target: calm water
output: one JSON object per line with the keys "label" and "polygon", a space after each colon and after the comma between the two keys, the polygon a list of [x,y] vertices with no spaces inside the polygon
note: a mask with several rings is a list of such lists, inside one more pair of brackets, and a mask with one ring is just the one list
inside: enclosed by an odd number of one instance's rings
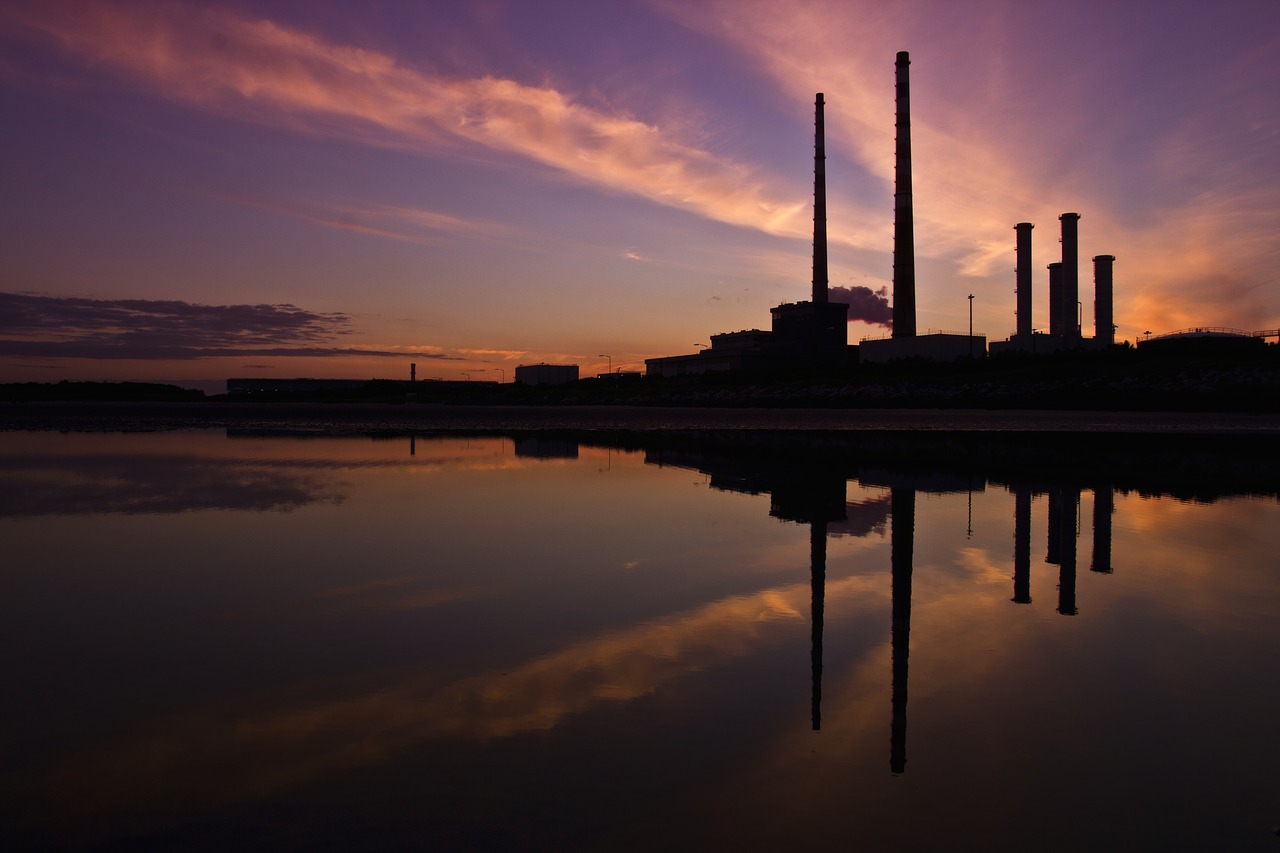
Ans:
{"label": "calm water", "polygon": [[2,727],[3,843],[7,848],[707,850],[711,849],[1280,850],[1280,509],[1275,482],[1240,460],[1159,450],[1153,460],[1084,460],[1043,450],[844,444],[828,435],[620,436],[602,433],[306,438],[201,431],[142,434],[0,433],[0,527],[6,692]]}

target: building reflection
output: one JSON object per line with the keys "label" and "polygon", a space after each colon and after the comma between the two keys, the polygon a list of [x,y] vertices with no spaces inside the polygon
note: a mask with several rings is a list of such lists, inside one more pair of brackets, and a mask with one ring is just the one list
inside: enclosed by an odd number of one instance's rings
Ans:
{"label": "building reflection", "polygon": [[1076,488],[1061,486],[1050,489],[1048,496],[1048,543],[1046,563],[1059,566],[1058,604],[1057,612],[1063,615],[1076,615],[1078,611],[1076,605],[1076,583],[1077,521],[1079,508],[1080,490]]}
{"label": "building reflection", "polygon": [[1106,485],[1093,489],[1093,549],[1091,571],[1108,574],[1112,573],[1111,558],[1111,523],[1114,510],[1114,490]]}
{"label": "building reflection", "polygon": [[[825,600],[829,537],[838,536],[864,537],[889,533],[891,608],[891,682],[890,771],[895,774],[905,773],[916,494],[969,494],[968,535],[972,535],[972,497],[987,490],[988,480],[971,472],[901,464],[890,466],[831,453],[819,443],[757,436],[735,446],[718,440],[644,446],[646,464],[697,470],[715,490],[770,496],[770,517],[809,526],[811,728],[821,731]],[[1058,567],[1057,613],[1066,616],[1078,615],[1077,575],[1082,487],[1076,484],[1004,476],[1001,483],[1013,496],[1013,604],[1030,605],[1033,510],[1036,501],[1044,497],[1047,526],[1045,564]],[[1114,509],[1114,487],[1096,484],[1092,489],[1092,572],[1111,573],[1111,526]],[[579,456],[579,442],[572,437],[525,434],[512,437],[517,457],[571,460]],[[883,489],[883,496],[848,501],[847,486],[851,479],[864,488]]]}
{"label": "building reflection", "polygon": [[[890,554],[891,621],[890,625],[891,671],[890,772],[904,774],[907,762],[907,720],[916,502],[917,493],[936,494],[983,493],[988,479],[970,473],[851,465],[821,451],[788,454],[733,452],[722,446],[713,451],[663,448],[646,450],[646,463],[697,470],[706,476],[712,489],[770,495],[770,516],[810,526],[811,634],[811,729],[821,730],[824,610],[829,536],[883,534],[888,523]],[[1077,485],[1010,478],[1004,485],[1014,497],[1013,604],[1031,605],[1032,510],[1038,497],[1046,498],[1047,535],[1045,564],[1058,567],[1057,613],[1068,616],[1077,615],[1077,568],[1082,488]],[[1091,571],[1111,573],[1111,518],[1114,511],[1114,488],[1107,485],[1093,487],[1093,551]],[[865,487],[885,489],[885,497],[851,502],[846,497],[850,479]]]}
{"label": "building reflection", "polygon": [[1030,590],[1031,517],[1033,492],[1031,486],[1026,484],[1019,484],[1014,489],[1015,502],[1014,565],[1014,588],[1012,601],[1019,604],[1030,604],[1032,600]]}

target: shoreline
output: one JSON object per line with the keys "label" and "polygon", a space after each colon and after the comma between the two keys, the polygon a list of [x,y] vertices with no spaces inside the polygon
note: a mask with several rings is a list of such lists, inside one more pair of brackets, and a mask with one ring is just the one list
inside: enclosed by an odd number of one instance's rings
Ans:
{"label": "shoreline", "polygon": [[1161,412],[1017,409],[920,409],[742,408],[605,405],[569,405],[545,406],[353,403],[221,403],[27,402],[0,404],[0,431],[122,432],[215,429],[293,428],[301,432],[330,433],[502,430],[621,430],[626,431],[711,430],[775,430],[902,432],[1066,432],[1187,434],[1280,434],[1280,413],[1198,412]]}

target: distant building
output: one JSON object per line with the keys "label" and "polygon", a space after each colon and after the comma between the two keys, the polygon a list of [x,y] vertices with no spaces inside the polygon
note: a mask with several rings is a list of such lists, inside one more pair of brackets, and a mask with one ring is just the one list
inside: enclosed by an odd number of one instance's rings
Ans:
{"label": "distant building", "polygon": [[290,394],[363,389],[370,384],[370,380],[328,379],[295,378],[291,379],[256,378],[232,378],[225,381],[228,395],[253,395]]}
{"label": "distant building", "polygon": [[1166,334],[1138,339],[1137,346],[1140,351],[1151,352],[1214,355],[1219,354],[1236,354],[1262,351],[1266,348],[1265,334],[1218,327],[1202,327],[1182,330]]}
{"label": "distant building", "polygon": [[970,357],[978,358],[986,354],[987,342],[985,335],[972,335],[939,332],[913,336],[862,340],[859,349],[859,359],[861,363],[883,363],[900,359],[918,358],[934,361],[953,361]]}
{"label": "distant building", "polygon": [[554,385],[577,381],[579,377],[579,367],[575,365],[563,365],[540,363],[532,365],[518,365],[515,370],[515,381],[527,385]]}

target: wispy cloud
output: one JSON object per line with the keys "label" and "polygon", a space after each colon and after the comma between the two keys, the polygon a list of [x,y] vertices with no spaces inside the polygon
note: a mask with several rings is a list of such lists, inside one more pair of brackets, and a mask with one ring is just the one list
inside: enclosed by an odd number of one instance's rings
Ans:
{"label": "wispy cloud", "polygon": [[[399,352],[334,346],[335,339],[351,332],[351,318],[343,313],[317,313],[286,304],[211,306],[174,300],[100,299],[8,293],[0,293],[0,357],[54,357],[100,359],[192,359],[227,356],[269,356],[306,357],[403,355]],[[419,354],[427,358],[452,358],[444,353]]]}
{"label": "wispy cloud", "polygon": [[313,202],[277,199],[251,195],[232,195],[206,192],[201,194],[226,202],[272,213],[293,217],[326,227],[384,238],[419,244],[437,244],[447,237],[509,234],[513,229],[503,224],[481,220],[462,218],[427,209],[385,204],[356,204],[331,201]]}
{"label": "wispy cloud", "polygon": [[[1,13],[9,28],[55,42],[62,50],[99,71],[111,71],[171,100],[229,117],[422,153],[461,152],[476,148],[524,157],[593,185],[633,195],[719,221],[779,234],[803,236],[807,228],[808,199],[748,166],[711,154],[635,117],[597,110],[554,88],[495,77],[449,78],[408,66],[388,54],[342,44],[271,21],[246,18],[230,10],[177,4],[151,6],[103,3],[10,7]],[[375,224],[373,233],[392,236]]]}

